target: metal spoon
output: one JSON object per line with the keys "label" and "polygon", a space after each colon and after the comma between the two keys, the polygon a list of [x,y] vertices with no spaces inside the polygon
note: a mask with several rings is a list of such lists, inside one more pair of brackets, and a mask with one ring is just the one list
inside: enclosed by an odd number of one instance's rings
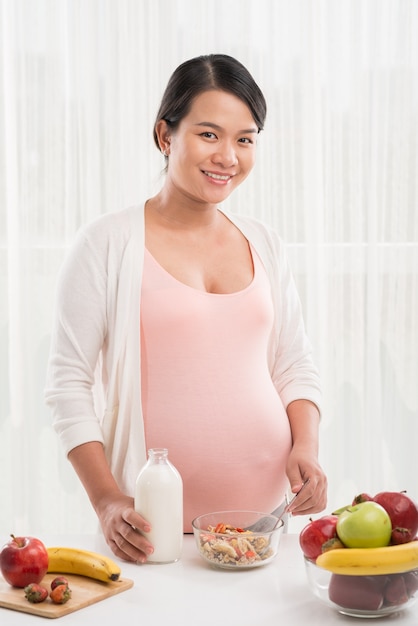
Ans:
{"label": "metal spoon", "polygon": [[279,525],[283,518],[286,514],[290,514],[290,510],[291,506],[307,484],[308,484],[309,480],[308,478],[303,484],[301,488],[291,499],[286,505],[278,516],[276,521],[273,527],[269,526],[270,521],[269,518],[264,518],[256,522],[250,526],[245,529],[254,532],[270,532],[276,529]]}

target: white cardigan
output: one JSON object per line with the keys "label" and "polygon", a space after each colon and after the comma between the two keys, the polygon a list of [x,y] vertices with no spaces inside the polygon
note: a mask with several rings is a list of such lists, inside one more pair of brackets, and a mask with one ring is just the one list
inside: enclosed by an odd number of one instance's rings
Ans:
{"label": "white cardigan", "polygon": [[[140,303],[144,245],[144,205],[101,216],[79,232],[73,246],[62,267],[58,284],[56,308],[45,394],[46,403],[52,408],[54,426],[66,453],[77,446],[90,441],[103,442],[111,470],[122,491],[133,496],[136,477],[147,457],[145,443],[141,401],[140,366]],[[228,218],[238,227],[255,248],[265,266],[270,280],[275,312],[275,325],[270,339],[268,359],[272,379],[285,407],[295,399],[307,399],[320,406],[321,394],[318,373],[312,361],[310,344],[305,334],[300,302],[280,238],[260,221],[228,214]]]}

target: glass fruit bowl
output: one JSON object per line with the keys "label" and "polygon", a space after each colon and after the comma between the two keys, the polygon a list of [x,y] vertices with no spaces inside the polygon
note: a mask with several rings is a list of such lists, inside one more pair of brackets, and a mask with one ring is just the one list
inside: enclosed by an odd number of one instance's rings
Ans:
{"label": "glass fruit bowl", "polygon": [[345,615],[363,618],[374,618],[383,617],[411,607],[416,601],[415,595],[418,590],[418,569],[399,573],[372,575],[359,575],[337,574],[318,566],[312,561],[304,557],[306,571],[309,585],[312,592],[321,602]]}
{"label": "glass fruit bowl", "polygon": [[211,565],[223,569],[238,570],[258,567],[271,562],[277,553],[283,529],[283,521],[270,514],[252,511],[236,511],[222,511],[205,514],[195,518],[192,522],[194,536],[199,553],[203,559]]}

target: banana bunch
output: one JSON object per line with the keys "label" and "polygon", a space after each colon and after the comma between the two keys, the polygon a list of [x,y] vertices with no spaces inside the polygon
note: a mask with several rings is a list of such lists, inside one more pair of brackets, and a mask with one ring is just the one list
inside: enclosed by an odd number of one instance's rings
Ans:
{"label": "banana bunch", "polygon": [[415,540],[407,543],[375,548],[341,548],[331,549],[321,554],[316,560],[316,565],[337,574],[354,575],[385,575],[405,572],[418,569],[418,541]]}
{"label": "banana bunch", "polygon": [[57,547],[48,547],[47,549],[49,560],[48,573],[74,574],[80,575],[106,582],[115,581],[119,580],[121,569],[113,560],[106,556],[90,551],[68,547],[59,546]]}

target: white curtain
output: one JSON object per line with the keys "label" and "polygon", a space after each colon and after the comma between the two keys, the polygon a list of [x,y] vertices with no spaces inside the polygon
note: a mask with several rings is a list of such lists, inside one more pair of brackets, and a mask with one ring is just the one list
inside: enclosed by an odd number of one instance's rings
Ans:
{"label": "white curtain", "polygon": [[[321,461],[329,478],[329,511],[348,502],[358,491],[404,490],[418,499],[415,457],[418,441],[418,4],[413,0],[206,0],[192,3],[187,0],[0,0],[0,494],[0,534],[95,531],[97,523],[86,497],[56,439],[43,397],[57,271],[78,227],[98,215],[141,201],[159,189],[163,164],[152,142],[152,126],[162,91],[171,72],[182,60],[202,53],[223,52],[234,55],[250,69],[266,95],[269,111],[254,173],[230,201],[231,209],[258,217],[273,225],[285,240],[302,299],[306,323],[323,380],[324,400],[321,428]],[[299,529],[307,520],[293,520],[293,529]]]}

